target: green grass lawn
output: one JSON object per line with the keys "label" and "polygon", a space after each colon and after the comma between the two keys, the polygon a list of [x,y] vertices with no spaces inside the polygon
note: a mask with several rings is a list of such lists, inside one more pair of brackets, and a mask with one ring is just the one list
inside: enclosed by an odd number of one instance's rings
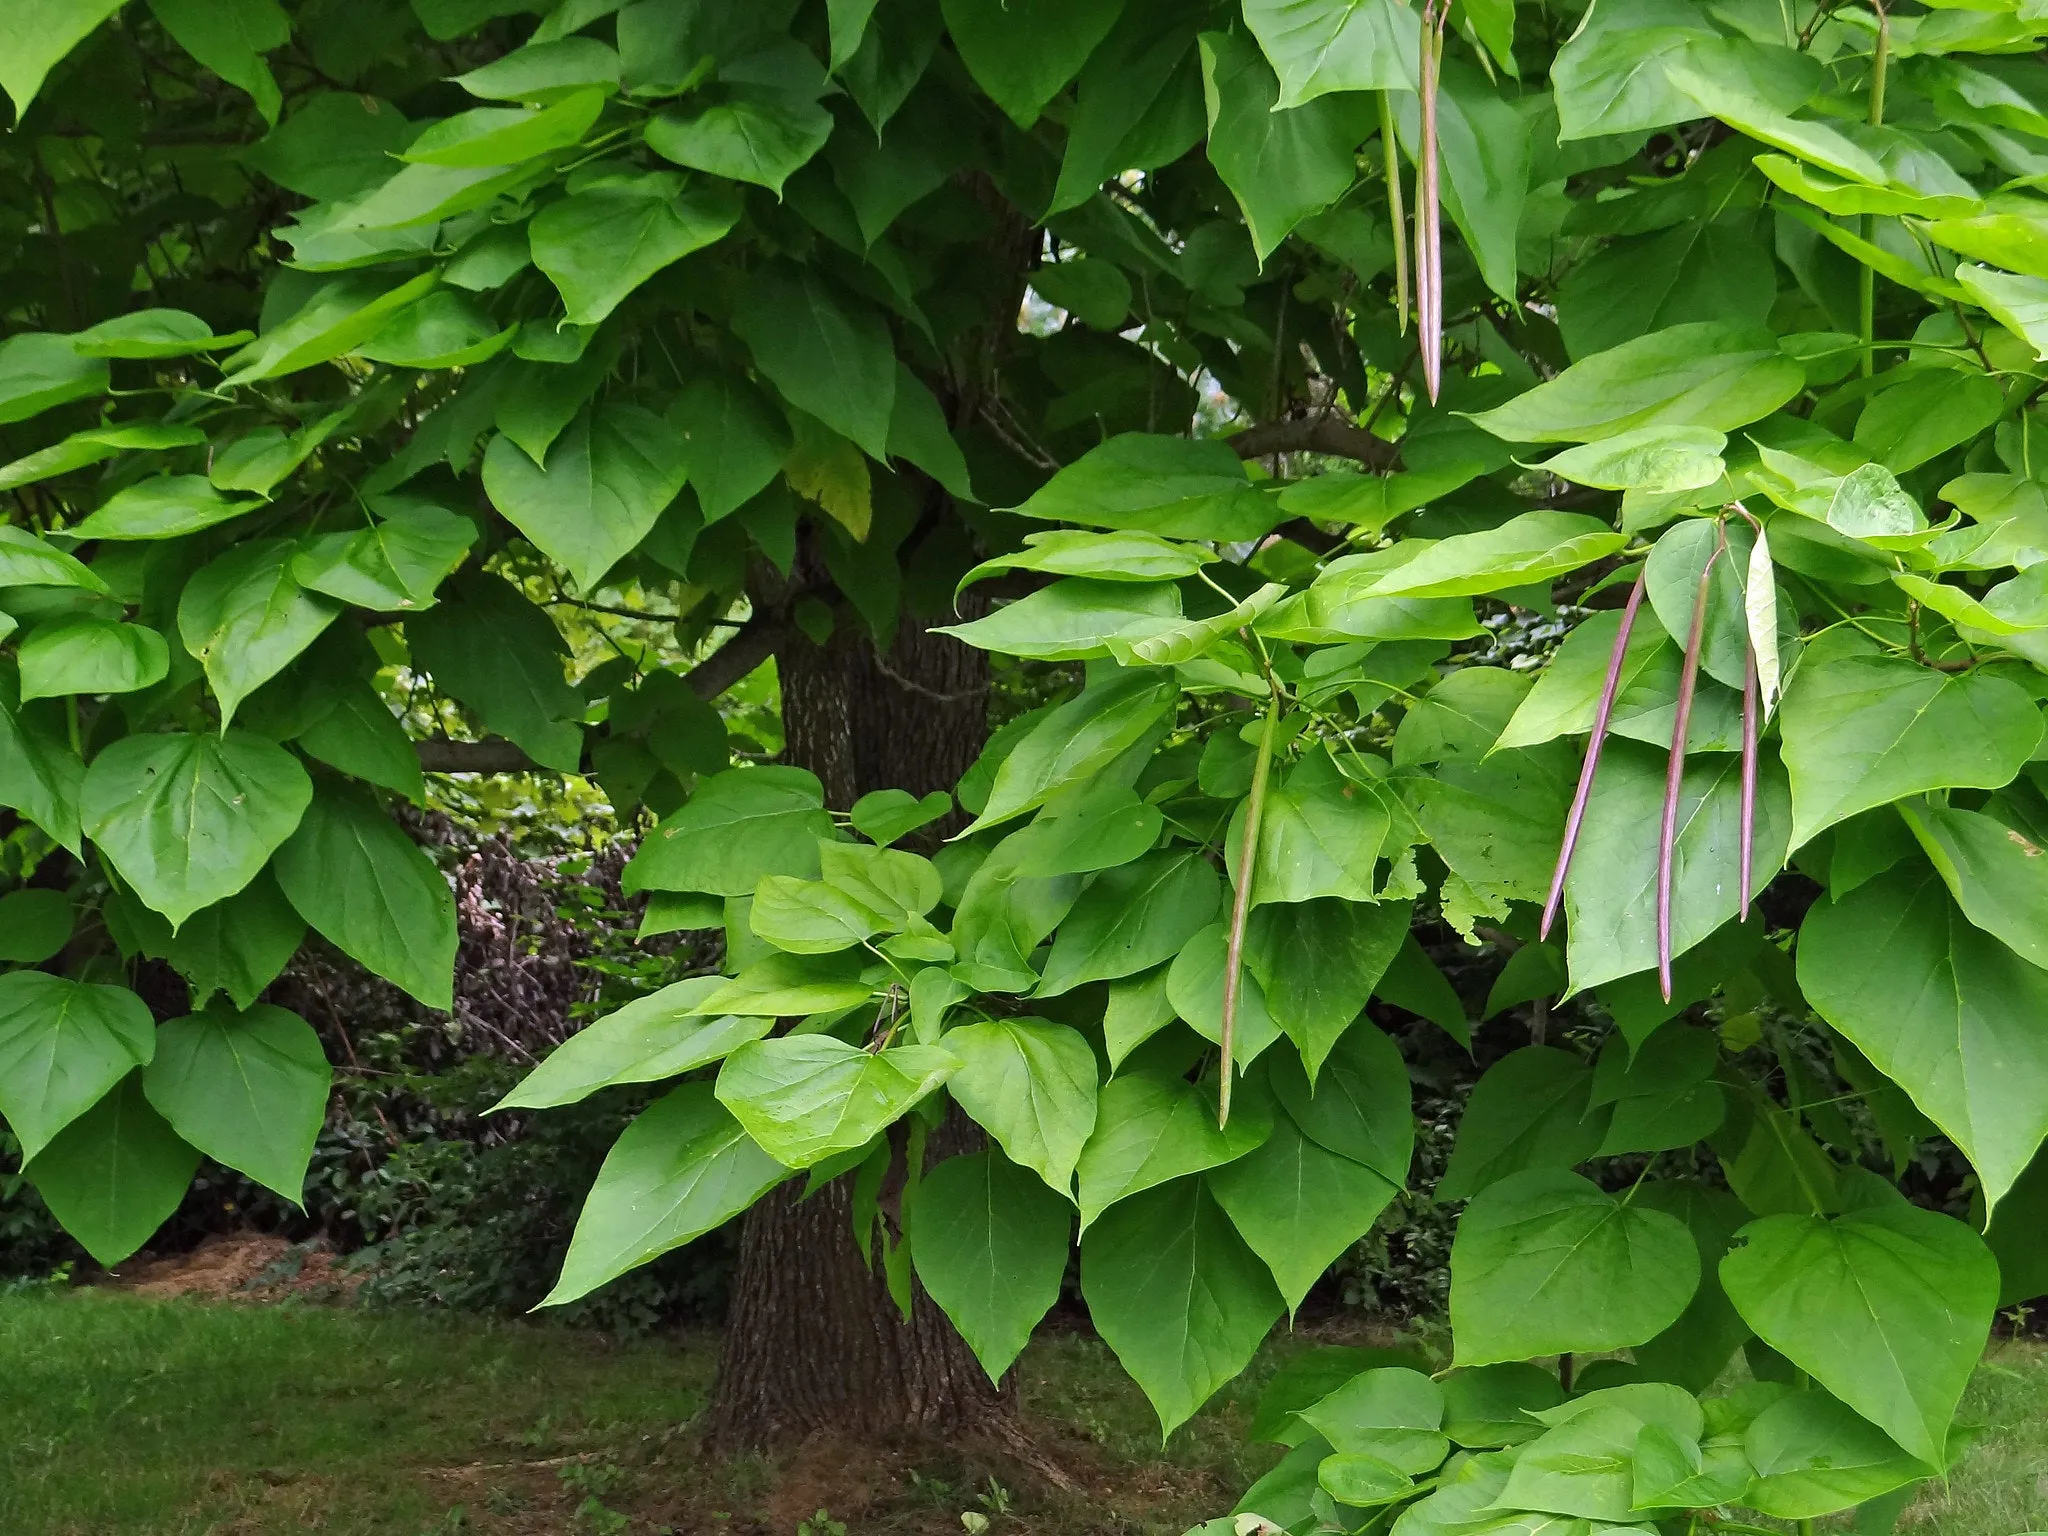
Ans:
{"label": "green grass lawn", "polygon": [[[311,1530],[341,1536],[421,1536],[465,1532],[510,1536],[794,1535],[822,1507],[853,1536],[959,1533],[962,1511],[987,1512],[993,1536],[1176,1536],[1195,1517],[1220,1511],[1267,1457],[1239,1440],[1260,1383],[1292,1345],[1278,1340],[1254,1370],[1161,1451],[1150,1411],[1094,1340],[1055,1334],[1033,1344],[1019,1371],[1032,1436],[1083,1488],[1065,1495],[1000,1472],[968,1446],[919,1444],[812,1444],[784,1458],[712,1463],[697,1452],[692,1420],[705,1403],[714,1351],[708,1336],[623,1343],[538,1327],[295,1305],[206,1305],[75,1290],[0,1297],[0,1534],[19,1536],[253,1536]],[[1933,1536],[2003,1536],[2048,1527],[2048,1351],[2001,1345],[1982,1369],[1965,1411],[1991,1427],[1948,1491],[1915,1506],[1905,1528]],[[815,1520],[808,1536],[839,1536]]]}

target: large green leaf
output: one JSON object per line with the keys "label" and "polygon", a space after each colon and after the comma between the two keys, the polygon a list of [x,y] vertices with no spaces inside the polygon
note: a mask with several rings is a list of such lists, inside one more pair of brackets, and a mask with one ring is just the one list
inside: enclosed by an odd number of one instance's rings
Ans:
{"label": "large green leaf", "polygon": [[76,982],[35,970],[17,970],[0,977],[0,1113],[21,1145],[24,1159],[32,1159],[67,1125],[78,1118],[134,1068],[149,1061],[157,1042],[148,1007],[126,987]]}
{"label": "large green leaf", "polygon": [[947,1085],[952,1096],[1002,1147],[1010,1162],[1038,1172],[1050,1187],[1071,1198],[1075,1166],[1096,1123],[1097,1069],[1093,1050],[1076,1030],[1044,1020],[1005,1018],[960,1027],[946,1032],[942,1042],[962,1063]]}
{"label": "large green leaf", "polygon": [[477,711],[488,728],[504,733],[543,766],[573,772],[580,766],[582,700],[564,676],[562,661],[567,649],[552,621],[504,579],[478,571],[456,579],[449,600],[407,620],[406,631],[415,661],[424,666],[441,688]]}
{"label": "large green leaf", "polygon": [[1480,1192],[1463,1213],[1452,1250],[1450,1306],[1458,1365],[1480,1365],[1558,1353],[1614,1350],[1649,1341],[1676,1320],[1688,1305],[1701,1277],[1698,1252],[1684,1224],[1665,1213],[1627,1204],[1572,1172],[1539,1168],[1512,1175]]}
{"label": "large green leaf", "polygon": [[1600,1147],[1608,1117],[1592,1111],[1593,1072],[1572,1053],[1551,1046],[1528,1046],[1512,1052],[1487,1069],[1470,1093],[1453,1153],[1437,1191],[1439,1199],[1465,1199],[1506,1178],[1529,1169],[1566,1169],[1590,1159]]}
{"label": "large green leaf", "polygon": [[58,1222],[103,1266],[114,1266],[139,1249],[178,1208],[196,1170],[201,1154],[181,1140],[145,1098],[139,1073],[132,1073],[50,1142],[23,1169]]}
{"label": "large green leaf", "polygon": [[261,505],[250,498],[225,496],[207,477],[196,475],[164,475],[148,478],[114,493],[105,503],[71,530],[78,537],[121,541],[168,539],[195,532],[240,517]]}
{"label": "large green leaf", "polygon": [[1436,1470],[1451,1447],[1441,1431],[1447,1403],[1441,1386],[1421,1372],[1404,1366],[1379,1366],[1358,1373],[1300,1411],[1300,1419],[1345,1455],[1373,1457],[1407,1475],[1418,1476]]}
{"label": "large green leaf", "polygon": [[275,0],[149,0],[150,10],[162,26],[185,51],[214,74],[249,93],[263,119],[275,126],[282,101],[280,90],[262,54],[285,45],[291,38],[291,20]]}
{"label": "large green leaf", "polygon": [[408,612],[433,606],[440,583],[463,562],[478,533],[474,521],[428,503],[385,497],[377,505],[381,520],[359,531],[325,535],[308,541],[294,560],[292,574],[302,586],[351,605],[376,610]]}
{"label": "large green leaf", "polygon": [[1129,663],[1134,654],[1117,648],[1157,637],[1178,627],[1183,616],[1179,588],[1163,583],[1147,585],[1072,577],[1032,592],[980,619],[936,630],[979,649],[1042,660],[1085,660],[1114,655]]}
{"label": "large green leaf", "polygon": [[1932,1469],[1906,1453],[1893,1439],[1826,1392],[1807,1390],[1786,1395],[1760,1412],[1745,1432],[1745,1447],[1756,1476],[1741,1501],[1765,1514],[1788,1520],[1809,1520],[1871,1501],[1926,1478]]}
{"label": "large green leaf", "polygon": [[342,688],[332,708],[295,738],[301,751],[354,777],[399,793],[417,804],[425,800],[423,775],[415,746],[380,694],[364,680]]}
{"label": "large green leaf", "polygon": [[704,975],[673,983],[588,1025],[559,1046],[492,1108],[548,1108],[578,1102],[605,1086],[664,1080],[721,1059],[739,1046],[766,1035],[775,1023],[771,1017],[704,1016],[694,1006],[726,983],[726,977]]}
{"label": "large green leaf", "polygon": [[125,693],[147,688],[162,680],[169,668],[169,649],[161,634],[144,626],[87,617],[39,626],[22,641],[18,651],[23,700],[49,696]]}
{"label": "large green leaf", "polygon": [[[1310,751],[1298,765],[1268,785],[1252,876],[1252,903],[1301,903],[1327,897],[1362,903],[1374,900],[1374,872],[1389,825],[1388,809],[1374,791],[1346,777],[1326,751]],[[1246,878],[1240,864],[1247,808],[1242,802],[1233,816],[1225,841],[1226,862],[1234,886]]]}
{"label": "large green leaf", "polygon": [[1709,1031],[1673,1024],[1658,1029],[1636,1048],[1622,1032],[1610,1037],[1596,1064],[1592,1103],[1615,1106],[1597,1156],[1615,1156],[1688,1147],[1712,1133],[1724,1119],[1725,1106],[1720,1085],[1710,1081],[1720,1058],[1717,1038]]}
{"label": "large green leaf", "polygon": [[698,110],[666,113],[650,122],[644,136],[649,147],[669,161],[704,173],[763,186],[779,196],[787,179],[818,153],[832,133],[832,115],[806,90],[745,88]]}
{"label": "large green leaf", "polygon": [[1114,675],[1043,715],[1015,742],[996,770],[986,801],[970,830],[998,823],[1042,805],[1067,786],[1088,784],[1172,716],[1179,694],[1166,677],[1147,669],[1118,669]]}
{"label": "large green leaf", "polygon": [[400,158],[406,161],[459,166],[509,165],[551,150],[576,144],[598,117],[607,95],[601,88],[580,90],[547,107],[480,108],[460,113],[432,124],[407,146]]}
{"label": "large green leaf", "polygon": [[[438,275],[430,271],[392,285],[390,276],[369,272],[339,272],[304,297],[305,301],[273,325],[267,323],[256,339],[223,361],[222,367],[232,370],[224,383],[234,386],[292,374],[342,355],[378,333],[390,317],[434,288]],[[460,177],[477,177],[488,172],[445,171],[435,167],[407,167],[406,171],[417,170]]]}
{"label": "large green leaf", "polygon": [[277,851],[273,866],[281,889],[310,925],[346,954],[434,1009],[452,1010],[454,963],[458,940],[454,900],[447,881],[422,849],[390,819],[367,791],[324,784],[293,833]]}
{"label": "large green leaf", "polygon": [[585,591],[593,590],[607,571],[640,543],[683,486],[686,471],[679,431],[651,413],[629,405],[610,404],[581,413],[550,449],[543,467],[505,436],[494,438],[483,460],[484,485],[495,506],[546,555],[567,569]]}
{"label": "large green leaf", "polygon": [[738,219],[740,203],[725,191],[705,184],[683,192],[681,177],[672,172],[610,178],[548,205],[533,220],[529,231],[534,262],[554,283],[565,303],[567,324],[596,325],[656,272],[723,237]]}
{"label": "large green leaf", "polygon": [[887,325],[873,309],[849,301],[808,267],[799,272],[763,265],[747,280],[733,317],[733,327],[750,348],[756,363],[785,399],[850,440],[877,461],[885,459],[896,386],[896,363]]}
{"label": "large green leaf", "polygon": [[2040,863],[2042,848],[2023,833],[1984,813],[1940,806],[1902,804],[1897,808],[1965,915],[1977,927],[1993,934],[2034,967],[2048,967],[2048,870]]}
{"label": "large green leaf", "polygon": [[1079,1159],[1081,1221],[1084,1232],[1116,1202],[1176,1178],[1228,1163],[1258,1147],[1274,1128],[1271,1111],[1249,1098],[1240,1101],[1226,1127],[1216,1125],[1215,1088],[1144,1072],[1132,1072],[1112,1079],[1100,1090],[1095,1127]]}
{"label": "large green leaf", "polygon": [[709,1231],[752,1206],[791,1172],[764,1152],[716,1098],[709,1083],[696,1082],[679,1087],[644,1110],[623,1133],[607,1155],[580,1214],[560,1276],[542,1305],[556,1305],[577,1299],[619,1275]]}
{"label": "large green leaf", "polygon": [[1955,1142],[1975,1167],[1994,1206],[2029,1164],[2048,1133],[2048,1044],[2038,1024],[2048,1006],[2048,974],[1969,921],[1931,870],[1910,863],[1875,877],[1838,901],[1817,903],[1802,925],[1798,950],[1798,984],[1810,1003]]}
{"label": "large green leaf", "polygon": [[170,963],[189,983],[194,1004],[203,1008],[217,992],[225,993],[236,1009],[247,1009],[282,972],[305,938],[306,924],[283,895],[267,869],[234,895],[192,914],[174,933],[165,918],[128,896],[106,908],[110,927],[124,946]]}
{"label": "large green leaf", "polygon": [[1015,510],[1022,516],[1102,528],[1147,532],[1167,537],[1229,541],[1262,537],[1286,516],[1275,503],[1252,487],[1236,454],[1224,442],[1131,432],[1112,437],[1065,465]]}
{"label": "large green leaf", "polygon": [[1079,782],[1055,794],[1029,826],[1006,841],[1021,873],[1033,878],[1086,874],[1130,862],[1156,846],[1164,822],[1163,813],[1111,775]]}
{"label": "large green leaf", "polygon": [[25,420],[61,404],[103,393],[110,386],[107,361],[79,353],[72,338],[31,331],[0,342],[0,425]]}
{"label": "large green leaf", "polygon": [[1303,1133],[1289,1114],[1276,1115],[1271,1135],[1253,1152],[1207,1172],[1208,1186],[1248,1245],[1266,1263],[1291,1312],[1336,1260],[1362,1238],[1399,1190],[1371,1168],[1328,1149]]}
{"label": "large green leaf", "polygon": [[1374,113],[1367,99],[1353,94],[1329,95],[1300,106],[1279,107],[1281,84],[1251,39],[1235,33],[1205,32],[1199,38],[1209,125],[1208,155],[1243,210],[1257,257],[1263,262],[1302,220],[1333,204],[1349,190],[1355,175],[1354,148],[1369,132]]}
{"label": "large green leaf", "polygon": [[919,1280],[971,1346],[992,1381],[999,1381],[1024,1348],[1035,1325],[1058,1299],[1070,1248],[1072,1207],[1036,1177],[993,1151],[951,1157],[925,1172],[907,1203],[906,1228],[911,1257]]}
{"label": "large green leaf", "polygon": [[[1605,748],[1566,889],[1569,964],[1574,988],[1594,986],[1656,965],[1657,834],[1666,786],[1667,753],[1637,743],[1616,741]],[[1727,754],[1689,756],[1681,783],[1672,876],[1671,947],[1676,956],[1703,942],[1739,912],[1741,778],[1739,757]],[[1784,863],[1791,817],[1784,773],[1765,755],[1759,765],[1752,860],[1753,889],[1760,891]]]}
{"label": "large green leaf", "polygon": [[713,523],[733,512],[768,485],[787,459],[794,442],[786,418],[758,389],[743,380],[725,375],[695,377],[680,393],[666,413],[682,434],[680,449],[690,485],[706,523]]}
{"label": "large green leaf", "polygon": [[1267,1009],[1279,1029],[1293,1040],[1311,1077],[1341,1044],[1408,935],[1412,907],[1406,902],[1365,903],[1335,899],[1321,899],[1293,905],[1268,904],[1252,912],[1245,934],[1244,965],[1263,992]]}
{"label": "large green leaf", "polygon": [[949,1078],[959,1063],[950,1052],[936,1047],[909,1045],[872,1053],[826,1034],[775,1037],[745,1044],[728,1056],[717,1080],[717,1096],[768,1154],[791,1168],[806,1168],[835,1154],[858,1149]]}
{"label": "large green leaf", "polygon": [[[1214,921],[1190,939],[1168,967],[1167,1000],[1172,1011],[1200,1037],[1221,1045],[1224,983],[1228,954],[1228,924]],[[1281,1038],[1281,1031],[1267,1009],[1263,987],[1256,976],[1240,971],[1233,1041],[1233,1064],[1241,1074],[1268,1048]]]}
{"label": "large green leaf", "polygon": [[1407,1069],[1394,1042],[1368,1021],[1360,1020],[1342,1037],[1313,1086],[1299,1065],[1282,1052],[1275,1057],[1268,1079],[1281,1106],[1308,1138],[1329,1150],[1372,1170],[1398,1189],[1407,1184],[1414,1145],[1414,1123]]}
{"label": "large green leaf", "polygon": [[1140,972],[1171,958],[1214,918],[1222,901],[1221,882],[1212,865],[1191,850],[1159,852],[1096,876],[1059,928],[1036,995],[1053,997],[1091,981],[1110,980]]}
{"label": "large green leaf", "polygon": [[1279,106],[1290,109],[1331,91],[1414,90],[1419,78],[1419,28],[1415,18],[1399,0],[1249,0],[1245,7],[1245,20],[1280,77]]}
{"label": "large green leaf", "polygon": [[1985,1346],[1999,1293],[1998,1266],[1979,1236],[1955,1219],[1890,1199],[1840,1217],[1774,1215],[1751,1224],[1719,1267],[1729,1298],[1760,1337],[1921,1460],[1944,1466],[1951,1419]]}
{"label": "large green leaf", "polygon": [[302,586],[293,571],[297,547],[285,540],[262,540],[236,547],[196,573],[187,584],[178,606],[179,632],[187,651],[202,663],[226,721],[231,719],[238,704],[310,646],[341,612],[339,604]]}
{"label": "large green leaf", "polygon": [[1791,779],[1794,848],[1802,845],[1820,830],[1868,808],[1936,788],[1999,787],[2011,781],[2042,740],[2041,713],[2014,682],[1979,671],[1949,675],[1898,657],[1848,655],[1818,661],[1794,671],[1780,712],[1784,760]]}
{"label": "large green leaf", "polygon": [[0,86],[14,102],[16,121],[25,114],[51,68],[122,6],[122,0],[21,0],[0,14]]}
{"label": "large green leaf", "polygon": [[101,751],[88,769],[79,799],[84,832],[146,904],[178,926],[193,913],[243,889],[297,826],[313,795],[310,780],[290,752],[243,730],[218,733],[129,736]]}
{"label": "large green leaf", "polygon": [[107,593],[106,583],[75,557],[57,549],[24,528],[0,526],[0,587],[73,587],[96,593]]}
{"label": "large green leaf", "polygon": [[1591,442],[1648,426],[1697,426],[1725,432],[1763,417],[1793,397],[1804,386],[1804,370],[1780,351],[1771,332],[1708,321],[1670,327],[1590,357],[1501,406],[1472,417],[1490,433],[1512,442]]}
{"label": "large green leaf", "polygon": [[751,896],[763,878],[775,875],[815,878],[819,870],[818,843],[835,835],[832,820],[823,809],[823,790],[815,776],[799,767],[771,766],[728,770],[704,780],[689,801],[650,835],[622,873],[628,893],[646,889],[706,892],[730,896]]}
{"label": "large green leaf", "polygon": [[1635,1360],[1659,1380],[1673,1381],[1691,1391],[1704,1392],[1719,1380],[1734,1354],[1751,1336],[1751,1331],[1728,1298],[1719,1280],[1718,1263],[1751,1215],[1733,1194],[1692,1179],[1661,1178],[1644,1182],[1632,1202],[1669,1214],[1687,1224],[1700,1254],[1702,1266],[1700,1286],[1680,1318],[1656,1337],[1632,1349]]}
{"label": "large green leaf", "polygon": [[1081,1247],[1081,1286],[1096,1328],[1154,1405],[1165,1436],[1190,1417],[1214,1392],[1244,1369],[1284,1306],[1267,1271],[1199,1180],[1182,1179],[1119,1204],[1085,1232]]}
{"label": "large green leaf", "polygon": [[75,751],[66,743],[64,723],[54,715],[54,706],[21,706],[16,695],[17,680],[11,668],[0,666],[0,804],[19,810],[59,844],[76,852],[82,847],[78,801],[85,770]]}
{"label": "large green leaf", "polygon": [[974,0],[940,0],[948,32],[974,80],[1020,128],[1030,128],[1053,97],[1078,74],[1097,44],[1107,35],[1122,8],[1111,0],[1015,0],[1009,5],[989,6]]}
{"label": "large green leaf", "polygon": [[297,1205],[303,1205],[303,1186],[314,1145],[325,1118],[332,1073],[317,1033],[301,1017],[281,1007],[261,1003],[241,1012],[216,1008],[161,1024],[155,1053],[141,1078],[150,1103],[183,1139],[214,1160],[243,1173]]}

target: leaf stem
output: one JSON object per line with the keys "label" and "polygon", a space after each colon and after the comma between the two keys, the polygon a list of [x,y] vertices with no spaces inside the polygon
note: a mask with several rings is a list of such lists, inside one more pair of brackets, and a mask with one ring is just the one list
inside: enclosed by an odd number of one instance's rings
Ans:
{"label": "leaf stem", "polygon": [[1585,816],[1619,686],[1628,644],[1645,591],[1646,566],[1639,572],[1622,615],[1613,646],[1574,800],[1569,814],[1539,932],[1539,939],[1547,939],[1561,903],[1565,884]]}
{"label": "leaf stem", "polygon": [[1393,236],[1397,311],[1400,333],[1405,335],[1410,321],[1411,281],[1405,202],[1393,113],[1391,92],[1381,91],[1379,109],[1384,167]]}
{"label": "leaf stem", "polygon": [[1705,619],[1715,564],[1727,548],[1725,522],[1717,522],[1718,538],[1703,567],[1697,586],[1676,706],[1658,853],[1656,915],[1658,976],[1662,998],[1668,1003],[1673,995],[1671,916],[1673,868],[1678,815],[1691,713],[1703,644]]}
{"label": "leaf stem", "polygon": [[1227,1125],[1231,1099],[1235,1024],[1241,988],[1242,953],[1256,866],[1260,825],[1281,708],[1280,696],[1276,686],[1268,703],[1246,804],[1245,825],[1240,845],[1238,877],[1227,940],[1221,1021],[1219,1035],[1221,1066],[1219,1094],[1219,1128]]}

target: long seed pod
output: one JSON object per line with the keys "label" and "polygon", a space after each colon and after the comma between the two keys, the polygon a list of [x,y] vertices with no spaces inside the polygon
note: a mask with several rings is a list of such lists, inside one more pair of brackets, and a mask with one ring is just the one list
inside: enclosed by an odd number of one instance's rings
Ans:
{"label": "long seed pod", "polygon": [[1411,282],[1406,211],[1393,112],[1391,92],[1381,91],[1379,105],[1382,149],[1393,238],[1397,311],[1400,333],[1404,336],[1410,322]]}
{"label": "long seed pod", "polygon": [[1630,636],[1645,592],[1645,573],[1639,572],[1621,617],[1592,726],[1592,731],[1554,872],[1539,931],[1539,939],[1547,939],[1562,901],[1568,874],[1582,826],[1615,702]]}
{"label": "long seed pod", "polygon": [[1752,648],[1745,653],[1741,774],[1739,903],[1741,919],[1746,922],[1749,916],[1752,898],[1752,875],[1758,743],[1758,678],[1756,656]]}
{"label": "long seed pod", "polygon": [[1668,1003],[1673,994],[1671,920],[1673,866],[1678,814],[1691,710],[1695,693],[1703,641],[1705,620],[1714,567],[1727,545],[1724,525],[1699,577],[1677,698],[1658,853],[1656,918],[1658,973],[1662,998]]}
{"label": "long seed pod", "polygon": [[1246,805],[1245,821],[1239,851],[1237,888],[1234,895],[1226,949],[1221,1022],[1219,1033],[1221,1071],[1219,1093],[1219,1128],[1227,1125],[1231,1099],[1235,1026],[1241,987],[1242,952],[1257,858],[1264,800],[1280,715],[1280,701],[1277,693],[1269,704],[1262,731]]}
{"label": "long seed pod", "polygon": [[1429,0],[1423,9],[1420,60],[1420,131],[1416,225],[1416,283],[1420,351],[1426,388],[1432,404],[1439,398],[1442,374],[1443,322],[1441,248],[1440,167],[1437,126],[1440,70],[1444,30],[1450,0]]}

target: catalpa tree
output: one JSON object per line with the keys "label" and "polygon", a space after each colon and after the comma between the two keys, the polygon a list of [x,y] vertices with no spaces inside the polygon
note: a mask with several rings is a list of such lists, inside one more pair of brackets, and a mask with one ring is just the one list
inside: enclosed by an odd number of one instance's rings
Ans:
{"label": "catalpa tree", "polygon": [[[48,1206],[107,1263],[148,1239],[205,1155],[295,1198],[330,1080],[314,1031],[260,997],[310,931],[435,1008],[448,1006],[455,921],[444,881],[388,813],[439,771],[585,773],[650,828],[627,872],[652,932],[721,927],[725,960],[584,1029],[505,1101],[533,1113],[618,1085],[667,1084],[611,1151],[549,1300],[561,1303],[747,1212],[717,1425],[743,1436],[852,1415],[875,1427],[983,1418],[1074,1254],[1091,1318],[1172,1431],[1229,1379],[1411,1178],[1410,1064],[1436,1030],[1485,1059],[1436,1198],[1459,1202],[1448,1362],[1312,1353],[1275,1383],[1255,1431],[1289,1449],[1241,1506],[1252,1526],[1410,1535],[1736,1531],[1854,1508],[1877,1530],[1968,1444],[1953,1414],[1998,1305],[2048,1285],[2048,779],[2048,495],[2030,438],[2048,373],[2048,21],[2035,6],[1433,0],[826,0],[17,1],[0,20],[7,212],[1,795],[14,810],[0,928],[0,1112]],[[783,692],[784,761],[735,745],[712,701],[773,656]],[[1968,1219],[1909,1203],[1896,1179],[1939,1136],[1976,1171]],[[989,656],[1018,659],[1055,692],[984,741]],[[569,675],[556,613],[608,635],[610,659]],[[1437,967],[1460,941],[1496,973],[1482,1002]]]}

